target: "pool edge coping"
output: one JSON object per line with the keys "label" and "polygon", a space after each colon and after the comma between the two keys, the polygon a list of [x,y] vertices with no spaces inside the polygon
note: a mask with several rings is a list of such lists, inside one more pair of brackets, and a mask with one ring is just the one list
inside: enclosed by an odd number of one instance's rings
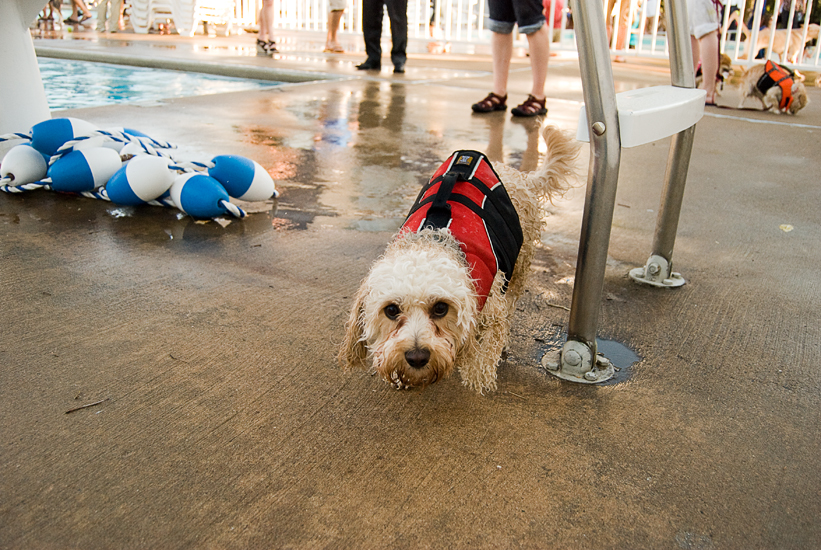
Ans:
{"label": "pool edge coping", "polygon": [[327,74],[278,68],[271,68],[174,58],[147,58],[143,56],[74,49],[58,48],[43,46],[35,46],[35,51],[38,57],[105,63],[138,67],[200,73],[237,78],[292,83],[305,83],[309,82],[339,80],[339,77]]}

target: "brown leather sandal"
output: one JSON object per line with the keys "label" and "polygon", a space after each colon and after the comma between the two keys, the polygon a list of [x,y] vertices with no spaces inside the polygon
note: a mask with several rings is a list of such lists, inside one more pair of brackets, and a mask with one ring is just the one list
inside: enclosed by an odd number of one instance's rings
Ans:
{"label": "brown leather sandal", "polygon": [[479,113],[483,113],[506,110],[506,103],[507,95],[501,96],[491,92],[482,100],[472,105],[473,112]]}
{"label": "brown leather sandal", "polygon": [[525,117],[530,117],[544,115],[547,113],[546,104],[546,98],[539,100],[530,94],[527,99],[521,104],[510,111],[514,116]]}

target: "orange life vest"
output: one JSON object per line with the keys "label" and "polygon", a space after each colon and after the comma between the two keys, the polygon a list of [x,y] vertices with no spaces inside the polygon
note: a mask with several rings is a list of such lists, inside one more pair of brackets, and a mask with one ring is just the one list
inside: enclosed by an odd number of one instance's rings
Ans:
{"label": "orange life vest", "polygon": [[779,106],[780,110],[787,110],[793,101],[792,88],[794,81],[792,72],[788,69],[768,60],[765,65],[765,71],[761,78],[757,82],[756,86],[762,94],[766,94],[769,89],[776,85],[780,86],[782,90],[782,97]]}

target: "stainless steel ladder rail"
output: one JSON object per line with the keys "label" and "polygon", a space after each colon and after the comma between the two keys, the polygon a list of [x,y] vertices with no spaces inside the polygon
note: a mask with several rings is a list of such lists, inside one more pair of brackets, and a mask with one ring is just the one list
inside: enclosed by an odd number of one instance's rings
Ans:
{"label": "stainless steel ladder rail", "polygon": [[[684,284],[684,280],[679,274],[672,271],[672,257],[695,132],[695,126],[691,126],[672,137],[663,192],[654,237],[651,254],[644,267],[631,270],[630,275],[635,281],[661,287],[676,287]],[[686,88],[695,88],[695,79],[686,8],[686,2],[682,0],[668,0],[668,34],[673,33],[670,42],[670,60],[671,80],[673,85]]]}
{"label": "stainless steel ladder rail", "polygon": [[[582,383],[598,383],[610,379],[614,373],[613,364],[597,354],[596,338],[617,185],[622,144],[620,107],[615,93],[606,34],[602,0],[574,0],[573,7],[586,114],[587,134],[590,144],[590,163],[567,339],[557,357],[546,355],[542,362],[548,371],[561,378]],[[672,255],[695,130],[695,122],[674,134],[671,142],[664,187],[651,256],[642,272],[653,271],[650,283],[659,286],[678,286],[669,283],[675,277],[671,271]],[[685,0],[666,0],[666,9],[671,75],[673,88],[695,88],[695,82]],[[700,107],[703,114],[703,100]]]}

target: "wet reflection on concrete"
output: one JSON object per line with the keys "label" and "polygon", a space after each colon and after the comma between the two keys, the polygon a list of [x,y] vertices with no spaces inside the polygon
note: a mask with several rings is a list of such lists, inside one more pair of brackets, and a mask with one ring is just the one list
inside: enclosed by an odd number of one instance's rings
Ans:
{"label": "wet reflection on concrete", "polygon": [[511,119],[509,113],[495,113],[483,116],[460,114],[470,124],[471,130],[444,134],[454,106],[446,101],[436,101],[418,92],[419,88],[397,82],[375,81],[341,82],[310,94],[289,96],[287,103],[277,106],[281,117],[283,111],[294,117],[293,124],[239,126],[235,129],[249,145],[261,148],[266,161],[259,160],[269,171],[282,191],[277,216],[290,222],[292,228],[331,227],[364,231],[394,231],[399,227],[420,188],[454,149],[471,148],[486,152],[494,162],[505,161],[522,170],[534,170],[539,163],[540,121],[533,119]]}
{"label": "wet reflection on concrete", "polygon": [[176,209],[150,205],[124,206],[74,195],[41,191],[35,191],[24,195],[5,195],[0,214],[0,223],[8,223],[20,226],[20,230],[27,233],[66,233],[86,231],[93,241],[98,241],[102,238],[156,244],[161,244],[173,241],[210,241],[218,245],[220,239],[226,236],[254,235],[273,230],[291,229],[293,224],[277,217],[276,201],[261,203],[246,203],[256,205],[254,213],[241,220],[228,215],[212,220],[196,220]]}
{"label": "wet reflection on concrete", "polygon": [[485,152],[492,162],[507,162],[515,166],[522,171],[532,171],[538,167],[540,155],[539,149],[541,120],[530,118],[511,118],[509,122],[514,125],[521,126],[526,134],[527,143],[524,151],[518,151],[506,160],[504,154],[504,133],[507,117],[497,115],[504,113],[496,113],[491,117],[487,117],[489,140]]}

